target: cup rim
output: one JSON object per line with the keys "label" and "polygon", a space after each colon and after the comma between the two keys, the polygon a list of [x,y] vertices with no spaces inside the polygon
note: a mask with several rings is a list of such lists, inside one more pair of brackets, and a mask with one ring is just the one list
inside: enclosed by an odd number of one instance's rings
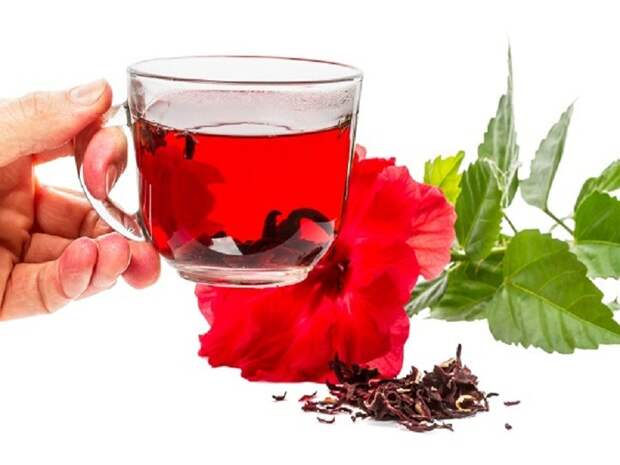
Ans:
{"label": "cup rim", "polygon": [[[158,79],[169,81],[195,83],[238,85],[276,85],[280,86],[293,85],[305,85],[339,83],[361,80],[363,76],[362,70],[353,66],[333,61],[295,57],[268,55],[242,55],[214,54],[212,55],[196,55],[161,57],[142,60],[129,65],[126,71],[130,77],[138,77]],[[285,79],[281,80],[267,79],[263,80],[225,79],[200,78],[175,75],[171,73],[162,73],[150,71],[140,70],[139,67],[146,64],[179,60],[204,59],[211,58],[230,59],[245,59],[293,61],[329,65],[342,68],[349,71],[341,76],[332,78],[302,79]]]}

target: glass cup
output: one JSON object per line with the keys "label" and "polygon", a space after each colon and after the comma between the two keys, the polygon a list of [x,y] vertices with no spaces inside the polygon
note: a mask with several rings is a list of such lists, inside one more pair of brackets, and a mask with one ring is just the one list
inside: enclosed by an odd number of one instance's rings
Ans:
{"label": "glass cup", "polygon": [[[87,188],[82,167],[84,151],[76,150],[76,164],[84,192],[96,211],[112,228],[133,241],[150,241],[158,252],[186,279],[212,285],[264,287],[290,284],[301,281],[330,247],[339,229],[345,201],[352,157],[362,78],[361,72],[350,66],[325,61],[261,56],[200,56],[156,59],[140,62],[128,68],[128,102],[112,109],[106,124],[113,125],[119,117],[123,119],[121,126],[132,135],[135,156],[127,159],[137,172],[137,189],[117,200],[95,198]],[[133,213],[128,213],[122,201],[132,196],[137,197]]]}

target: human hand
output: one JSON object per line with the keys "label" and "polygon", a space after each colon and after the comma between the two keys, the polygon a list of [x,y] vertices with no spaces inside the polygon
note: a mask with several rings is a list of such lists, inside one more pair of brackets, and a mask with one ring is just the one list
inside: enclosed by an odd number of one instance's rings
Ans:
{"label": "human hand", "polygon": [[111,89],[105,81],[97,81],[65,92],[34,93],[18,99],[0,102],[0,320],[56,311],[72,300],[90,295],[111,287],[121,275],[132,287],[141,288],[154,283],[159,275],[159,256],[148,243],[134,243],[113,232],[97,215],[81,193],[40,185],[32,173],[34,165],[73,153],[73,139],[88,133],[90,142],[84,158],[84,169],[87,174],[86,180],[92,192],[106,193],[123,169],[127,143],[121,131],[113,128],[99,129],[98,123],[111,104],[112,96]]}

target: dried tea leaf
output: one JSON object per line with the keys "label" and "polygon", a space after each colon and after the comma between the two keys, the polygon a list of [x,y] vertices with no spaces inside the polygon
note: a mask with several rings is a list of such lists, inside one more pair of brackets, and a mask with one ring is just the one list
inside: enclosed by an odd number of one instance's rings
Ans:
{"label": "dried tea leaf", "polygon": [[477,379],[461,361],[461,346],[459,346],[455,357],[437,366],[422,376],[414,366],[408,375],[401,378],[391,379],[381,379],[379,371],[354,365],[347,365],[337,358],[330,364],[338,380],[338,384],[328,384],[331,396],[319,401],[307,400],[301,410],[329,415],[348,413],[352,421],[362,418],[371,418],[378,421],[391,421],[399,423],[411,431],[422,432],[439,428],[452,430],[452,425],[441,420],[471,416],[479,412],[488,410],[487,397],[477,388]]}
{"label": "dried tea leaf", "polygon": [[317,394],[317,391],[314,392],[310,394],[308,394],[303,395],[297,400],[300,402],[305,402],[314,399]]}

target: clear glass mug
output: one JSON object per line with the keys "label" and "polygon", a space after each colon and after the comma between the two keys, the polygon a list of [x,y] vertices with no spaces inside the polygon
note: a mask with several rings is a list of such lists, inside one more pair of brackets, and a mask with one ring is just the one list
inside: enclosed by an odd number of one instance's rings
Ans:
{"label": "clear glass mug", "polygon": [[87,197],[96,211],[112,228],[133,241],[150,241],[158,252],[186,279],[214,285],[264,287],[290,284],[301,281],[330,247],[339,228],[344,206],[352,157],[362,78],[361,72],[350,66],[325,61],[259,56],[202,56],[154,59],[137,63],[128,68],[128,101],[111,109],[106,125],[117,124],[132,135],[135,157],[128,156],[128,165],[137,170],[137,208],[129,214],[121,202],[112,200],[117,187],[105,201],[95,198],[86,187],[82,166],[84,150],[76,150],[76,161],[81,184]]}

